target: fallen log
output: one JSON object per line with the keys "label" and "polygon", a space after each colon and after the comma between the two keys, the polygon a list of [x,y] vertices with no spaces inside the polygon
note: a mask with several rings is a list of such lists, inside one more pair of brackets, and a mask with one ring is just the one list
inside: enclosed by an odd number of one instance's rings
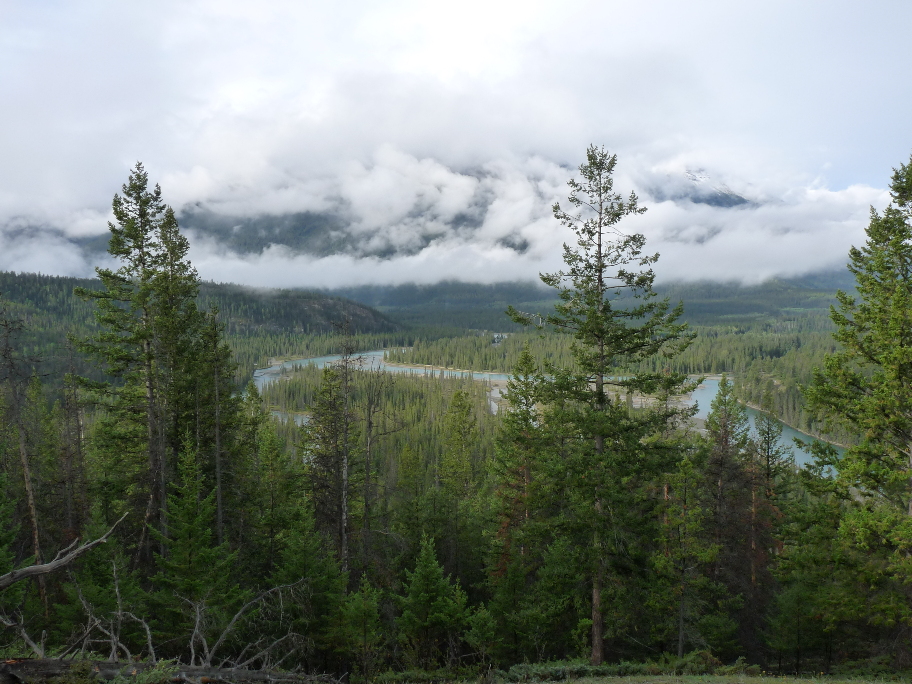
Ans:
{"label": "fallen log", "polygon": [[[117,678],[129,680],[133,677],[144,680],[140,675],[156,667],[150,663],[132,663],[86,660],[23,658],[0,661],[0,684],[42,684],[58,678],[61,683],[76,684],[81,681],[109,681]],[[328,684],[338,682],[337,678],[327,675],[310,675],[272,671],[180,665],[176,663],[171,670],[163,674],[163,680],[176,684],[257,684],[265,682],[277,684],[314,684],[321,682]]]}

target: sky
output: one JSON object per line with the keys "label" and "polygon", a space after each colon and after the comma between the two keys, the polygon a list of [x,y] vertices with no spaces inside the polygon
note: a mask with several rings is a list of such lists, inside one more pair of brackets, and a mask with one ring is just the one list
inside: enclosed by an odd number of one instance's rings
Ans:
{"label": "sky", "polygon": [[[870,209],[887,206],[890,169],[910,160],[912,85],[906,67],[912,4],[904,0],[755,2],[654,0],[582,2],[571,1],[349,2],[190,0],[133,3],[87,0],[0,1],[0,269],[89,276],[102,257],[82,248],[82,241],[106,233],[111,199],[139,159],[181,217],[200,211],[249,228],[302,212],[334,218],[337,248],[330,254],[265,242],[256,250],[240,251],[182,219],[191,239],[191,259],[203,278],[266,286],[334,287],[372,283],[527,280],[560,267],[561,244],[573,237],[551,217],[551,205],[567,196],[566,183],[592,143],[618,154],[616,188],[638,193],[648,212],[625,220],[621,229],[646,234],[648,250],[662,253],[655,270],[659,280],[708,279],[753,282],[843,266],[850,246],[862,243]],[[719,198],[737,198],[735,206],[719,206]]]}

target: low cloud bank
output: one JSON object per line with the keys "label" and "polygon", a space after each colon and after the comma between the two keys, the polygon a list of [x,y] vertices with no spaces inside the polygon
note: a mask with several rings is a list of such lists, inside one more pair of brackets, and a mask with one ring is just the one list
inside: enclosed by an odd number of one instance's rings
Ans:
{"label": "low cloud bank", "polygon": [[[572,233],[552,218],[552,203],[566,200],[566,182],[573,170],[541,157],[504,158],[461,169],[383,145],[367,163],[354,161],[340,166],[334,174],[290,181],[282,178],[265,191],[253,195],[206,181],[204,169],[166,178],[166,186],[185,202],[177,208],[191,239],[191,258],[203,278],[261,286],[339,287],[366,284],[432,283],[447,279],[486,283],[532,279],[540,272],[561,268],[562,243],[573,240]],[[646,234],[648,250],[663,255],[656,269],[660,280],[734,280],[753,284],[774,276],[791,276],[834,268],[845,262],[849,246],[862,242],[870,205],[882,209],[890,200],[885,190],[858,185],[837,191],[814,185],[791,188],[719,175],[675,163],[621,166],[615,185],[621,193],[635,190],[648,210],[645,215],[625,219],[620,228]],[[99,212],[81,211],[56,224],[36,228],[20,219],[7,222],[0,234],[0,268],[88,276],[100,258],[107,218]]]}

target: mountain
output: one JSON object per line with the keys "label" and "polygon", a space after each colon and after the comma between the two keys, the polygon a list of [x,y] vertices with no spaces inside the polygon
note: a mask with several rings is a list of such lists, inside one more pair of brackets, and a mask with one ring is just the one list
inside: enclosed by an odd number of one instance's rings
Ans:
{"label": "mountain", "polygon": [[649,184],[648,193],[657,201],[687,201],[697,204],[703,204],[719,208],[751,207],[757,206],[757,202],[749,199],[735,192],[724,183],[714,179],[704,169],[687,170],[681,175],[668,175],[661,179],[653,178]]}
{"label": "mountain", "polygon": [[[200,290],[199,303],[205,308],[218,307],[229,341],[280,334],[290,337],[316,333],[332,333],[337,322],[349,320],[353,334],[392,333],[402,330],[402,325],[370,307],[335,295],[312,291],[255,289],[231,284],[202,283]],[[0,292],[11,316],[25,321],[26,329],[21,341],[23,355],[40,359],[40,372],[49,377],[50,384],[58,384],[67,371],[95,377],[99,372],[79,354],[68,350],[67,336],[84,337],[96,329],[93,305],[72,294],[75,286],[100,289],[100,280],[0,271]]]}
{"label": "mountain", "polygon": [[534,311],[546,311],[552,308],[557,299],[553,290],[535,282],[511,282],[492,284],[482,284],[453,281],[444,281],[439,283],[427,285],[407,284],[391,286],[377,285],[335,289],[326,292],[366,304],[386,314],[405,325],[416,326],[441,326],[498,331],[510,331],[520,329],[504,313],[508,306],[512,305],[521,310]]}

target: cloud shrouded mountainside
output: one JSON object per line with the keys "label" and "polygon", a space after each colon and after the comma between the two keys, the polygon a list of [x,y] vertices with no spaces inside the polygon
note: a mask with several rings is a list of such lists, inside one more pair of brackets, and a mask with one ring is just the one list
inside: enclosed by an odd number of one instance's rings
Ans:
{"label": "cloud shrouded mountainside", "polygon": [[623,226],[647,234],[649,249],[663,254],[656,270],[660,279],[735,279],[750,282],[836,267],[862,238],[869,206],[884,207],[890,167],[908,159],[912,134],[905,120],[912,96],[903,53],[912,6],[899,0],[858,5],[651,0],[635,3],[612,1],[423,3],[403,0],[374,4],[351,0],[329,3],[163,0],[155,6],[78,0],[65,4],[0,3],[0,99],[9,104],[0,115],[0,269],[86,276],[102,260],[111,198],[137,160],[143,161],[192,238],[192,259],[204,278],[268,286],[354,286],[367,283],[528,280],[560,266],[561,245],[570,235],[551,219],[551,204],[566,198],[566,181],[593,142],[619,154],[617,190],[638,192],[650,211]]}
{"label": "cloud shrouded mountainside", "polygon": [[[377,152],[370,164],[351,164],[346,172],[288,192],[285,212],[270,212],[225,194],[178,206],[180,223],[191,239],[193,260],[205,278],[266,286],[342,287],[369,284],[430,283],[448,279],[487,283],[534,279],[539,272],[560,268],[561,244],[573,236],[551,216],[551,206],[566,195],[566,180],[574,170],[538,157],[455,170],[433,159],[420,159],[388,147]],[[815,187],[779,188],[719,178],[702,168],[635,168],[622,162],[617,180],[617,190],[636,189],[648,211],[644,216],[627,218],[621,227],[646,233],[649,250],[662,253],[657,270],[660,280],[735,280],[752,283],[776,276],[789,277],[843,265],[849,246],[861,242],[870,204],[882,208],[889,199],[884,191],[857,185],[838,192]],[[44,242],[44,255],[69,255],[80,276],[94,261],[103,260],[108,232],[76,236],[61,230],[33,229],[5,232],[10,253],[24,253],[37,238]]]}

